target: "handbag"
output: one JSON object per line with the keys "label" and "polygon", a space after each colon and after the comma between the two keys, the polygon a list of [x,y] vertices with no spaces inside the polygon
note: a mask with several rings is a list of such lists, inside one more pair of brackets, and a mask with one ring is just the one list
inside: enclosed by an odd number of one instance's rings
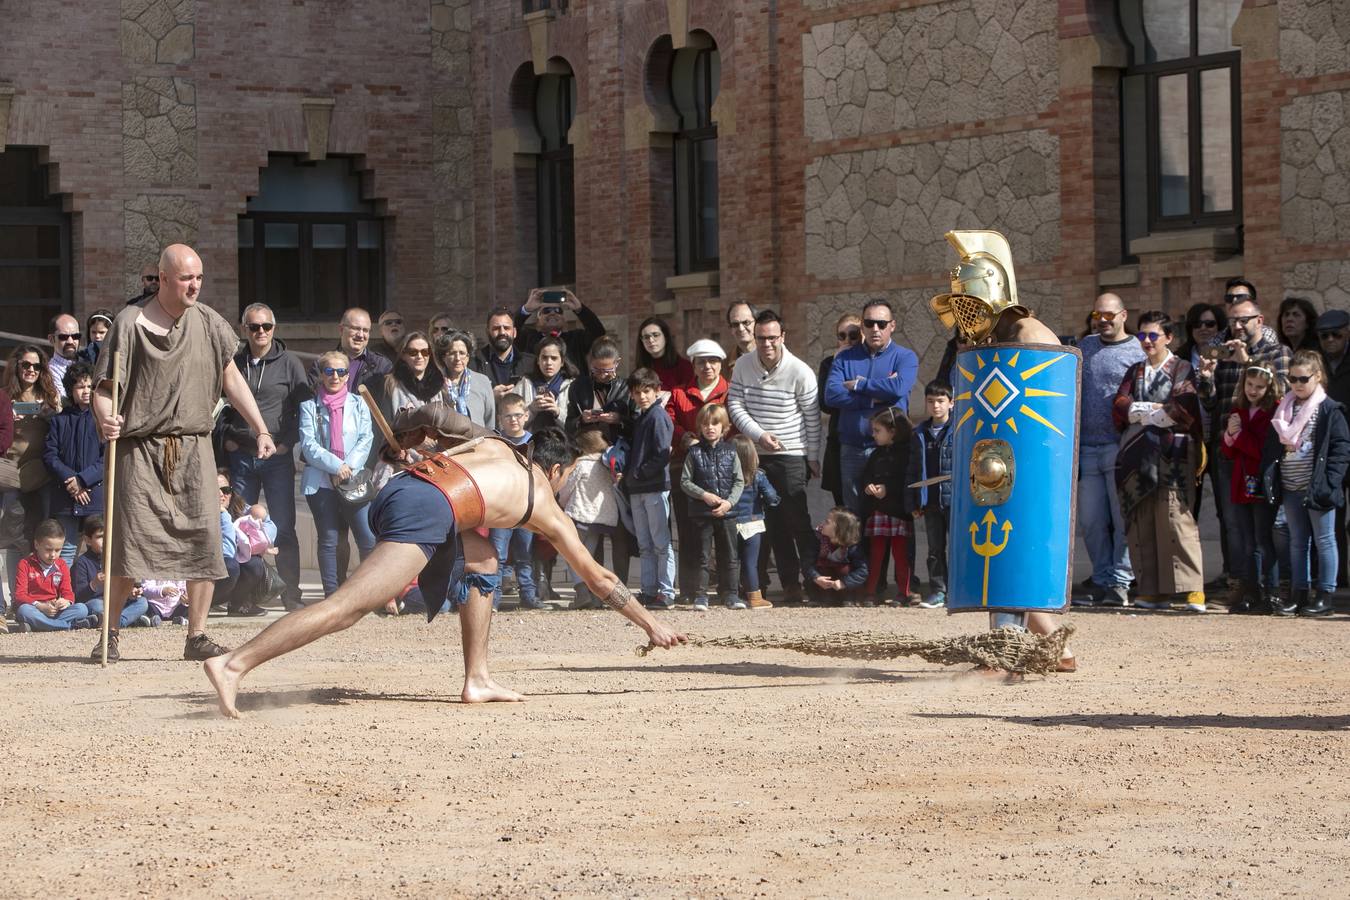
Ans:
{"label": "handbag", "polygon": [[342,502],[349,507],[358,508],[368,504],[373,498],[375,494],[375,488],[369,472],[363,469],[353,472],[350,478],[343,480],[333,477],[332,481],[334,488]]}

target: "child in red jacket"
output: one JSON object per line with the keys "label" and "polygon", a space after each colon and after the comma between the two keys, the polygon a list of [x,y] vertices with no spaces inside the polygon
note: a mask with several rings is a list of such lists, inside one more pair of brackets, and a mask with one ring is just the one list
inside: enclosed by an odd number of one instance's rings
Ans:
{"label": "child in red jacket", "polygon": [[[1223,429],[1220,451],[1233,462],[1230,487],[1231,515],[1236,516],[1235,527],[1230,529],[1230,558],[1238,568],[1234,573],[1239,581],[1238,596],[1228,609],[1232,613],[1261,613],[1270,611],[1269,599],[1278,589],[1273,531],[1277,507],[1267,495],[1261,476],[1262,449],[1271,424],[1272,414],[1281,396],[1273,371],[1253,364],[1246,369],[1233,401],[1233,410],[1224,422],[1214,422],[1214,427]],[[1240,537],[1241,546],[1233,548],[1231,541],[1234,536]]]}
{"label": "child in red jacket", "polygon": [[16,618],[23,631],[58,631],[92,627],[98,623],[85,604],[75,602],[69,568],[60,556],[65,540],[65,529],[57,520],[48,519],[39,524],[35,532],[33,553],[19,562],[15,584]]}

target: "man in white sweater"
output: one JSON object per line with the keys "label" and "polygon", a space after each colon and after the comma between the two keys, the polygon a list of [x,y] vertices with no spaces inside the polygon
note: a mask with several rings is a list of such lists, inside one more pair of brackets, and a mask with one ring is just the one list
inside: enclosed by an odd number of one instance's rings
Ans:
{"label": "man in white sweater", "polygon": [[786,348],[782,319],[772,310],[764,310],[755,316],[754,333],[755,353],[742,357],[734,369],[727,404],[734,427],[758,445],[760,467],[781,497],[781,504],[766,510],[767,534],[787,602],[802,602],[800,558],[813,559],[818,550],[808,510],[806,487],[808,477],[819,477],[820,423],[815,372]]}

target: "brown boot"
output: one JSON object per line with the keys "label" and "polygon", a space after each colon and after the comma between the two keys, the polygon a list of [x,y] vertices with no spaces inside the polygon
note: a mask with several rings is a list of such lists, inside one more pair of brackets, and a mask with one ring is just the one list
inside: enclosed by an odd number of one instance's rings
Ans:
{"label": "brown boot", "polygon": [[749,591],[747,594],[747,601],[750,609],[765,609],[773,607],[773,603],[765,599],[761,591]]}

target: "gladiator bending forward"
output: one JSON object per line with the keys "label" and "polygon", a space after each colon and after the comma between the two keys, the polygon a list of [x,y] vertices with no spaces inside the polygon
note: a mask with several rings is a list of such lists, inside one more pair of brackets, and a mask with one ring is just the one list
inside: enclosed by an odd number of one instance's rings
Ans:
{"label": "gladiator bending forward", "polygon": [[[335,594],[314,605],[287,614],[238,649],[205,662],[204,670],[217,692],[221,713],[238,718],[236,698],[242,678],[258,665],[348,627],[379,607],[417,577],[432,617],[449,590],[459,606],[465,674],[461,697],[464,702],[519,701],[524,697],[497,684],[488,673],[487,654],[493,594],[499,583],[498,562],[492,545],[476,529],[525,527],[549,540],[596,597],[643,629],[653,645],[669,648],[686,638],[657,620],[635,600],[625,584],[591,557],[555,497],[577,455],[561,430],[547,429],[533,435],[529,458],[524,460],[516,449],[442,403],[399,414],[393,426],[398,447],[419,448],[425,457],[390,480],[369,506],[370,523],[379,543]],[[465,572],[456,585],[450,585],[458,544],[462,551]]]}

